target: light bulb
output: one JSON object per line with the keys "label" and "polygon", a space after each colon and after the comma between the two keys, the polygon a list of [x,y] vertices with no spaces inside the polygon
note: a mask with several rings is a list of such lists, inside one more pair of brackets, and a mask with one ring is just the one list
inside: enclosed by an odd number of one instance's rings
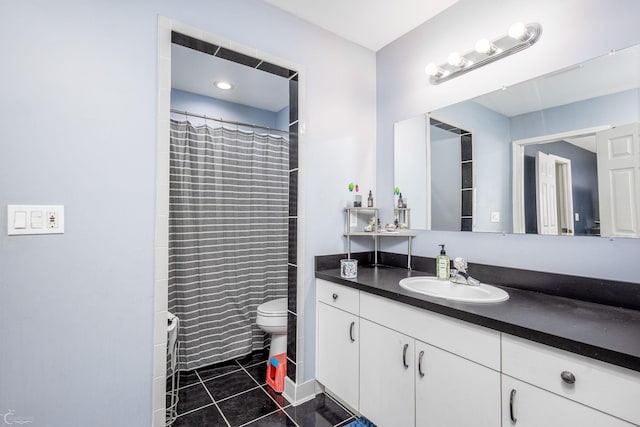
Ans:
{"label": "light bulb", "polygon": [[430,76],[434,76],[434,77],[439,75],[442,74],[438,66],[434,63],[429,63],[425,68],[425,73]]}
{"label": "light bulb", "polygon": [[526,27],[523,23],[519,22],[512,24],[509,29],[508,34],[511,38],[518,40],[525,40],[529,35]]}
{"label": "light bulb", "polygon": [[480,39],[476,42],[475,47],[476,52],[483,54],[490,55],[496,52],[496,46],[491,43],[488,39],[484,38]]}
{"label": "light bulb", "polygon": [[231,83],[224,81],[219,81],[215,82],[215,84],[216,87],[222,90],[229,90],[233,88],[233,86]]}
{"label": "light bulb", "polygon": [[464,66],[466,62],[466,59],[459,54],[458,52],[452,52],[448,57],[448,63],[453,66],[458,67],[460,68]]}

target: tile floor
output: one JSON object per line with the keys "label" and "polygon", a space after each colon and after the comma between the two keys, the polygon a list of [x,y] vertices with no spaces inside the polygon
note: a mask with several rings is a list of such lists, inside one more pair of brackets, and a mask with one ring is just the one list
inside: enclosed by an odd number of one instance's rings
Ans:
{"label": "tile floor", "polygon": [[248,426],[326,427],[343,426],[355,420],[355,416],[325,394],[319,394],[314,399],[294,407],[281,395],[276,393],[266,385],[266,360],[268,356],[268,348],[254,353],[242,359],[226,362],[188,372],[182,372],[180,379],[179,402],[177,409],[178,417],[173,424],[174,427],[231,426],[229,427]]}

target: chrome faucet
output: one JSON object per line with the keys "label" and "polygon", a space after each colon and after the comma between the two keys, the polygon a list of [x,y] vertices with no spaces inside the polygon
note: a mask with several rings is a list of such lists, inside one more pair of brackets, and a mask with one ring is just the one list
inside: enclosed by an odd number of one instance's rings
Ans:
{"label": "chrome faucet", "polygon": [[468,285],[476,286],[480,284],[480,281],[476,279],[471,277],[467,272],[467,268],[468,268],[466,260],[460,257],[456,257],[453,262],[454,268],[451,272],[450,277],[450,281],[454,283]]}

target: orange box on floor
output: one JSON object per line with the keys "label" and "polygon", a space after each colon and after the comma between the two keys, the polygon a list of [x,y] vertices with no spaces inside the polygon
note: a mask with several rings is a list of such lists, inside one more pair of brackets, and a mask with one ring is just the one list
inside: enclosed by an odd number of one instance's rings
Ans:
{"label": "orange box on floor", "polygon": [[286,353],[281,353],[270,358],[268,362],[267,370],[266,379],[267,384],[276,392],[281,393],[284,391],[284,379],[286,376],[287,361],[286,360]]}

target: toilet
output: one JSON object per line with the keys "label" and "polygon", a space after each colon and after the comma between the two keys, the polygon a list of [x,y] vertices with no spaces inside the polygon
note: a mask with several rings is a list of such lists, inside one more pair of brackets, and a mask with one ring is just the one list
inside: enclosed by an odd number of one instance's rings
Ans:
{"label": "toilet", "polygon": [[271,342],[269,354],[269,360],[274,356],[286,352],[287,344],[287,298],[280,298],[264,302],[257,307],[257,314],[256,323],[259,328],[267,333],[271,333]]}

